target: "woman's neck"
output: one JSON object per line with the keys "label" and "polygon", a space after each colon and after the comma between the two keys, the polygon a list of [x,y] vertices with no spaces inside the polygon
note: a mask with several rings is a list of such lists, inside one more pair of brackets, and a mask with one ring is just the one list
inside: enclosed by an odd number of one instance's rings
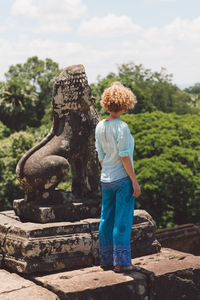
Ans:
{"label": "woman's neck", "polygon": [[106,118],[107,120],[120,119],[121,114],[117,113],[116,114],[114,113],[110,113],[108,117]]}

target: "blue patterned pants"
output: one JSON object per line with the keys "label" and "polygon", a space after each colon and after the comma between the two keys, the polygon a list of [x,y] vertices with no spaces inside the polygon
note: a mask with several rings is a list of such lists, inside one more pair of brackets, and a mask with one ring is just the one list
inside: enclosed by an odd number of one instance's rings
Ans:
{"label": "blue patterned pants", "polygon": [[132,197],[133,191],[132,183],[129,176],[118,180],[108,183],[101,182],[102,194],[102,198],[101,221],[99,227],[99,249],[100,263],[105,265],[109,264],[118,265],[122,265],[126,266],[131,264],[131,251],[130,246],[131,230],[133,222],[134,215],[134,211],[135,197]]}

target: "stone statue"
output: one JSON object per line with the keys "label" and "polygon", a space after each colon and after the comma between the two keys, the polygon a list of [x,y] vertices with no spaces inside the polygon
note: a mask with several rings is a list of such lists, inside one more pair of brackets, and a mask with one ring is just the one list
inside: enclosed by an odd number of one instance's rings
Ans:
{"label": "stone statue", "polygon": [[82,199],[87,198],[94,198],[98,196],[99,192],[98,160],[95,148],[95,127],[99,120],[98,115],[93,105],[95,100],[92,96],[91,91],[83,65],[74,65],[68,67],[59,75],[54,84],[53,91],[53,124],[50,133],[37,145],[24,154],[24,155],[17,164],[16,173],[18,179],[26,191],[25,200],[30,201],[40,200],[42,198],[51,198],[51,195],[55,195],[57,185],[65,178],[70,166],[72,174],[72,194]]}

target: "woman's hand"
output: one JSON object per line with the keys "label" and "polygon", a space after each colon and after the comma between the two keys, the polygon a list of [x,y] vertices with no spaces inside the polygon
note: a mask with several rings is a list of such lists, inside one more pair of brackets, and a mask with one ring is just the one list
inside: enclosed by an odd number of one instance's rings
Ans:
{"label": "woman's hand", "polygon": [[134,191],[133,196],[137,198],[138,197],[141,195],[141,190],[139,185],[137,181],[133,182],[132,186],[133,184],[133,189]]}

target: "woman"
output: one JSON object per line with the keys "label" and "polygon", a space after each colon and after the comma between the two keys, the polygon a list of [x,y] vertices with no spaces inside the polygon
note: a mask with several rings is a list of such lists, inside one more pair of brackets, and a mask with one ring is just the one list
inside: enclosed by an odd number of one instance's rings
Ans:
{"label": "woman", "polygon": [[101,98],[101,105],[109,112],[109,116],[98,123],[95,130],[96,148],[101,166],[101,178],[102,198],[101,221],[99,227],[99,252],[101,267],[105,270],[112,269],[116,272],[132,271],[135,267],[131,263],[131,253],[130,244],[131,230],[133,222],[135,198],[141,194],[141,190],[136,178],[133,161],[134,141],[126,122],[120,120],[120,116],[137,103],[135,95],[130,90],[118,82],[114,82],[111,86],[104,91]]}

